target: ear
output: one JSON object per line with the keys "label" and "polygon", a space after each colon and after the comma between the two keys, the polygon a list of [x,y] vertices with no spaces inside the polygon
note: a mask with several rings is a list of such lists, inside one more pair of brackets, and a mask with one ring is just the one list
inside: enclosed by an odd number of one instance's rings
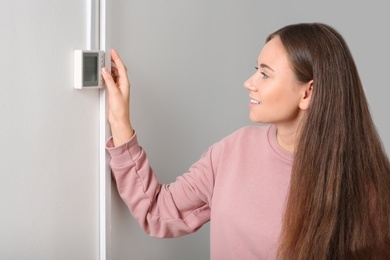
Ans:
{"label": "ear", "polygon": [[314,84],[313,80],[312,80],[307,83],[304,84],[303,89],[302,97],[299,104],[300,109],[305,110],[309,109],[310,105],[311,98],[313,94],[313,90]]}

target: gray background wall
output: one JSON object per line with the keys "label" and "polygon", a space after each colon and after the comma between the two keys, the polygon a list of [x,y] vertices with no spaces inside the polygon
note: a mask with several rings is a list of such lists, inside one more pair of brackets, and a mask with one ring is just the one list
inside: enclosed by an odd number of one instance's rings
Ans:
{"label": "gray background wall", "polygon": [[[383,1],[366,2],[346,1],[306,1],[213,0],[184,1],[180,0],[154,1],[147,0],[118,0],[113,3],[113,15],[112,46],[118,50],[127,65],[132,85],[131,95],[132,122],[139,135],[139,140],[148,153],[152,165],[162,182],[168,183],[187,170],[190,165],[197,160],[204,149],[224,136],[241,127],[251,123],[248,119],[248,92],[242,87],[244,80],[252,74],[266,35],[287,24],[301,22],[325,22],[339,30],[348,42],[361,74],[374,119],[388,152],[390,151],[390,126],[388,122],[389,103],[388,98],[389,89],[388,76],[390,55],[388,50],[390,45],[388,26],[390,19]],[[112,253],[115,259],[177,259],[196,260],[209,258],[209,226],[207,225],[195,234],[176,239],[160,239],[150,238],[141,231],[117,196],[113,204],[113,230]]]}

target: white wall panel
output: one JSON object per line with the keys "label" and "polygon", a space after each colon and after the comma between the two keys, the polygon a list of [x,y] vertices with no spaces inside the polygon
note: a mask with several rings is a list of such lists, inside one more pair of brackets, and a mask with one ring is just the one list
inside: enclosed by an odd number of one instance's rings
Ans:
{"label": "white wall panel", "polygon": [[0,33],[1,37],[0,52],[2,59],[0,66],[1,83],[0,106],[0,246],[0,259],[99,259],[99,214],[98,210],[99,200],[98,174],[99,156],[99,91],[78,91],[73,88],[73,50],[86,48],[86,2],[77,0],[37,1],[3,1],[0,10]]}

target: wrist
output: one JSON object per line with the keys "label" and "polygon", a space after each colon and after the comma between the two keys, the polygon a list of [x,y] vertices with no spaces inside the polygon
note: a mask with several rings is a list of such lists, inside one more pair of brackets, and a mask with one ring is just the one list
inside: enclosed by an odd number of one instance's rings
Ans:
{"label": "wrist", "polygon": [[116,147],[121,145],[125,143],[129,140],[130,140],[133,135],[134,135],[134,131],[132,127],[131,126],[130,122],[127,123],[111,124],[111,131],[113,139],[114,145]]}

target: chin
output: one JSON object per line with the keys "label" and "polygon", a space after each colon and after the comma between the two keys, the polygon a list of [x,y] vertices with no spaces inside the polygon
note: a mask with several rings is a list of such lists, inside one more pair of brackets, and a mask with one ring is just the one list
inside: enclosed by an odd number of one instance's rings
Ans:
{"label": "chin", "polygon": [[269,122],[265,122],[267,121],[261,119],[257,117],[255,117],[251,115],[250,114],[249,119],[254,123],[266,124]]}
{"label": "chin", "polygon": [[249,118],[253,123],[268,125],[271,124],[275,124],[275,122],[271,120],[265,120],[264,118],[256,117],[250,115]]}

